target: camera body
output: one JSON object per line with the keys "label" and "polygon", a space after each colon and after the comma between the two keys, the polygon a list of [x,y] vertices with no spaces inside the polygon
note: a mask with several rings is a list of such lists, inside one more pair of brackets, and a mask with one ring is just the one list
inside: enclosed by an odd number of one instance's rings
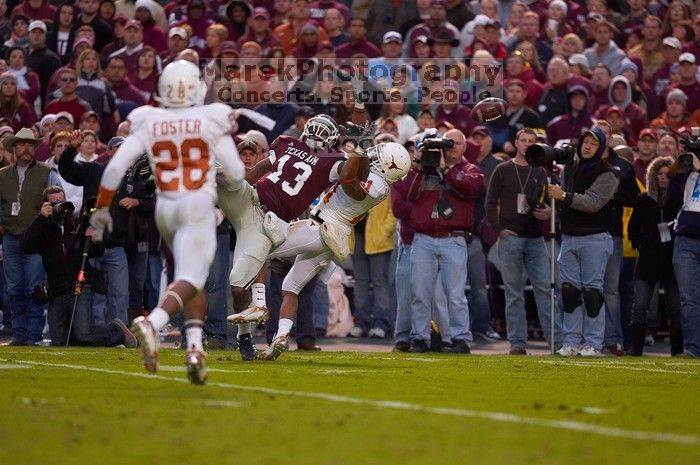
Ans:
{"label": "camera body", "polygon": [[554,164],[567,165],[573,164],[576,150],[574,146],[569,144],[566,144],[560,147],[553,147],[547,144],[537,143],[539,144],[534,144],[527,149],[525,156],[526,159],[531,166],[536,166],[547,167]]}
{"label": "camera body", "polygon": [[451,149],[454,147],[454,141],[439,135],[436,129],[433,128],[426,131],[417,148],[421,151],[421,158],[418,162],[425,166],[435,167],[436,168],[440,166],[440,162],[443,155],[443,151]]}
{"label": "camera body", "polygon": [[677,157],[677,163],[680,170],[685,171],[692,170],[694,165],[694,158],[698,158],[700,161],[700,136],[696,134],[695,127],[694,130],[694,134],[692,135],[685,133],[680,139],[680,143],[686,151]]}

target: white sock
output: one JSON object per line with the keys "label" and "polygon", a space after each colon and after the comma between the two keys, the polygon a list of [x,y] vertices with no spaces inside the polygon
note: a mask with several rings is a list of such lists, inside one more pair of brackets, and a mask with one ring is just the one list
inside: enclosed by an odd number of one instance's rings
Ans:
{"label": "white sock", "polygon": [[204,351],[202,343],[203,329],[203,320],[186,320],[185,323],[185,331],[187,347],[187,350]]}
{"label": "white sock", "polygon": [[147,318],[150,322],[156,332],[160,331],[164,327],[166,326],[169,321],[170,317],[168,313],[162,307],[157,307],[152,310]]}
{"label": "white sock", "polygon": [[289,334],[293,325],[293,321],[289,319],[281,318],[278,323],[278,327],[277,336],[280,336]]}
{"label": "white sock", "polygon": [[251,332],[251,324],[249,323],[245,323],[243,324],[239,324],[238,327],[238,337],[239,337],[246,334],[250,334]]}
{"label": "white sock", "polygon": [[254,283],[251,287],[252,300],[252,304],[259,307],[266,307],[266,300],[265,285],[261,283]]}

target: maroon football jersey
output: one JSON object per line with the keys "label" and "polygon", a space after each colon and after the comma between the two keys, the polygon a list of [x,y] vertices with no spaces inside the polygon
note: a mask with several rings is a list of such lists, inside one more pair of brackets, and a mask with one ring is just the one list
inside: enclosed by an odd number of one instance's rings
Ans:
{"label": "maroon football jersey", "polygon": [[287,136],[279,136],[271,145],[270,150],[273,161],[271,170],[255,184],[260,200],[268,210],[274,212],[277,216],[285,221],[291,221],[299,217],[320,195],[331,183],[331,173],[336,163],[345,159],[343,152],[312,151],[303,141]]}

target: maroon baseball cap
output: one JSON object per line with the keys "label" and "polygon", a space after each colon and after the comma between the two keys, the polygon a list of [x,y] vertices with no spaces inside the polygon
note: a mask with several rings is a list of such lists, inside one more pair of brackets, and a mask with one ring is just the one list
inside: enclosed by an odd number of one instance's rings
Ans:
{"label": "maroon baseball cap", "polygon": [[267,9],[263,7],[257,7],[253,9],[251,16],[254,19],[258,17],[264,17],[265,19],[269,19],[270,15]]}
{"label": "maroon baseball cap", "polygon": [[225,41],[221,44],[220,48],[220,52],[221,54],[228,53],[233,53],[237,55],[239,54],[235,44],[233,41]]}
{"label": "maroon baseball cap", "polygon": [[318,44],[318,50],[329,49],[334,50],[334,46],[333,45],[330,41],[326,40],[327,41],[323,41]]}
{"label": "maroon baseball cap", "polygon": [[655,130],[651,128],[644,128],[646,129],[641,130],[639,134],[639,139],[640,139],[645,136],[648,136],[652,138],[656,141],[658,140],[658,136]]}
{"label": "maroon baseball cap", "polygon": [[135,27],[140,30],[143,28],[141,22],[137,20],[133,19],[130,20],[126,22],[125,28]]}
{"label": "maroon baseball cap", "polygon": [[617,106],[612,106],[608,108],[606,113],[606,117],[612,113],[617,113],[623,117],[624,117],[624,110],[621,108]]}
{"label": "maroon baseball cap", "polygon": [[489,128],[485,126],[481,125],[477,126],[472,130],[471,135],[472,136],[479,134],[483,136],[490,137],[491,134]]}
{"label": "maroon baseball cap", "polygon": [[83,114],[80,119],[80,122],[82,122],[89,118],[90,117],[94,117],[99,120],[97,113],[94,111],[88,111],[84,113]]}

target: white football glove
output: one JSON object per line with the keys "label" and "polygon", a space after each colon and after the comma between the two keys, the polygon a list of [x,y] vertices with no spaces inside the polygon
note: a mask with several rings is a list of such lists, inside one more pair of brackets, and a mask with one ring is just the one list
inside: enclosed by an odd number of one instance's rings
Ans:
{"label": "white football glove", "polygon": [[106,230],[112,233],[113,225],[113,221],[111,216],[107,207],[103,207],[96,210],[90,217],[90,225],[94,230],[92,236],[93,242],[102,242],[105,229]]}

